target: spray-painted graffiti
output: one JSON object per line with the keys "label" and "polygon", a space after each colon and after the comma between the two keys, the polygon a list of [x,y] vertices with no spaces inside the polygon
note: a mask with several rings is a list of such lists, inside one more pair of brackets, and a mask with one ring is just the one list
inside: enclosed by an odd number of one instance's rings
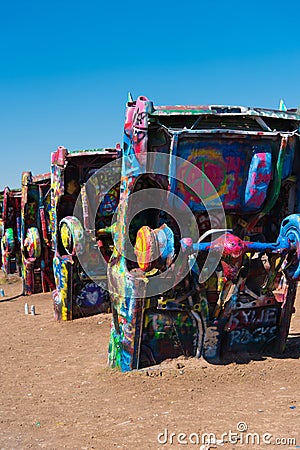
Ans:
{"label": "spray-painted graffiti", "polygon": [[54,287],[53,265],[52,258],[51,243],[52,237],[51,233],[49,213],[50,183],[50,173],[34,176],[29,172],[23,172],[22,177],[21,219],[21,241],[22,263],[22,274],[24,290],[24,295],[30,295],[35,293],[52,291]]}
{"label": "spray-painted graffiti", "polygon": [[265,343],[270,341],[270,340],[275,338],[278,331],[278,326],[265,326],[263,327],[259,327],[252,330],[245,329],[235,330],[230,332],[230,342],[229,344],[232,350],[236,350],[239,346],[243,346],[249,349],[251,344]]}
{"label": "spray-painted graffiti", "polygon": [[257,309],[241,309],[233,312],[228,323],[225,328],[229,333],[229,345],[233,350],[239,347],[249,348],[251,344],[262,344],[269,341],[270,339],[275,337],[278,332],[278,326],[279,308],[259,308]]}
{"label": "spray-painted graffiti", "polygon": [[[259,142],[255,138],[245,144],[244,140],[237,139],[233,140],[227,139],[226,142],[207,139],[195,146],[193,141],[186,140],[178,144],[177,154],[191,162],[196,166],[207,176],[214,186],[224,206],[228,211],[242,208],[246,211],[250,209],[255,210],[261,208],[265,200],[268,186],[272,177],[271,155],[270,148]],[[182,199],[196,211],[205,209],[193,191],[194,186],[199,183],[199,179],[193,179],[193,171],[184,166],[179,166],[177,170],[178,175],[184,179],[184,183],[178,183],[177,190]],[[213,200],[211,187],[203,178],[202,182],[201,197],[207,200]],[[249,169],[246,163],[250,153],[254,153]]]}
{"label": "spray-painted graffiti", "polygon": [[[108,311],[110,307],[110,302],[106,287],[105,266],[102,272],[98,246],[107,259],[110,255],[111,236],[104,236],[95,243],[95,239],[90,237],[89,232],[94,236],[97,229],[110,226],[113,214],[118,205],[119,187],[115,186],[107,193],[102,191],[107,181],[102,178],[103,172],[97,172],[105,163],[115,160],[118,155],[117,149],[105,149],[69,152],[64,147],[60,147],[52,155],[51,178],[51,208],[50,215],[53,238],[52,247],[55,255],[53,262],[56,288],[53,295],[54,315],[57,320],[68,320]],[[81,219],[74,215],[74,209],[78,199],[80,207],[78,214]],[[106,194],[97,211],[95,209],[99,203],[99,198]],[[97,275],[97,283],[91,280],[90,275]],[[103,279],[99,280],[99,270]],[[86,274],[83,269],[81,263],[85,266]]]}
{"label": "spray-painted graffiti", "polygon": [[11,191],[7,186],[3,193],[2,226],[1,250],[2,258],[2,269],[6,274],[19,273],[22,265],[21,258],[20,236],[21,232],[21,191],[16,189]]}
{"label": "spray-painted graffiti", "polygon": [[[197,339],[197,325],[195,320],[189,313],[180,313],[176,311],[160,312],[154,311],[146,312],[143,330],[142,344],[147,351],[148,359],[151,353],[151,359],[150,361],[158,363],[169,357],[176,357],[181,355],[184,348],[184,356],[192,356],[194,351],[193,346],[193,341]],[[192,335],[195,339],[190,339]]]}
{"label": "spray-painted graffiti", "polygon": [[267,324],[271,326],[276,324],[278,320],[278,308],[269,308],[265,309],[240,309],[236,311],[232,312],[229,323],[228,322],[227,329],[230,330],[234,330],[238,328],[242,328],[251,326],[252,327],[256,327],[263,324]]}
{"label": "spray-painted graffiti", "polygon": [[107,311],[110,305],[109,302],[109,295],[107,290],[107,286],[106,282],[99,283],[99,284],[91,282],[86,284],[85,284],[79,293],[75,300],[75,304],[81,309],[88,308],[96,308],[97,312],[101,312],[101,309],[103,312]]}
{"label": "spray-painted graffiti", "polygon": [[[267,344],[284,350],[295,294],[295,284],[300,276],[300,260],[292,248],[300,248],[300,215],[294,213],[300,210],[300,202],[295,190],[298,171],[294,156],[299,144],[300,115],[292,111],[271,111],[258,108],[210,106],[155,106],[146,97],[139,97],[135,102],[131,98],[127,105],[124,129],[124,163],[122,168],[120,200],[114,234],[114,250],[108,266],[108,278],[112,301],[113,316],[109,348],[109,364],[124,371],[156,363],[163,359],[181,354],[200,355],[215,363],[229,352],[242,350],[261,351]],[[154,186],[167,191],[168,196],[164,204],[158,204],[151,212],[143,210],[132,219],[133,202],[132,194]],[[167,265],[158,258],[147,261],[160,248],[154,234],[164,223],[170,227],[174,254]],[[183,236],[178,226],[186,204],[193,213],[196,224],[186,223]],[[162,277],[160,291],[153,296],[149,295],[154,284],[155,277]],[[129,228],[129,242],[134,246],[136,256],[126,258],[129,243],[126,232]],[[215,211],[219,198],[225,212],[225,221]],[[216,260],[213,271],[209,272],[206,263],[208,255]],[[278,295],[278,280],[283,277],[287,288]],[[192,239],[187,233],[196,227],[201,238]],[[167,209],[172,204],[175,210],[171,220],[167,218]],[[165,273],[174,282],[171,289],[167,286]],[[181,262],[180,267],[167,272],[176,265],[176,259]],[[201,177],[195,167],[207,176]],[[168,169],[160,177],[162,167]],[[174,199],[173,193],[184,202]]]}
{"label": "spray-painted graffiti", "polygon": [[99,210],[99,216],[107,217],[112,215],[116,209],[118,204],[120,191],[119,193],[119,187],[115,187],[117,188],[112,188],[104,197],[103,201],[100,203]]}

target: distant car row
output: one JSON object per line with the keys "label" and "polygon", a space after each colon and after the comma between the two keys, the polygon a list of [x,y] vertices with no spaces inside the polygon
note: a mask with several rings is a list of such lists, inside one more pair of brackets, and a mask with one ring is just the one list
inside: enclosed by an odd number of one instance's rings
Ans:
{"label": "distant car row", "polygon": [[[118,157],[119,153],[117,148],[98,149],[69,152],[63,147],[59,147],[51,156],[51,173],[34,176],[29,172],[22,172],[22,188],[11,190],[7,187],[1,194],[2,208],[2,236],[1,240],[2,268],[6,274],[18,273],[23,277],[23,295],[53,291],[55,318],[67,320],[98,313],[110,309],[105,267],[101,274],[102,280],[96,282],[84,274],[73,247],[72,249],[74,233],[83,235],[83,229],[78,219],[72,216],[77,199],[82,200],[85,185],[91,174]],[[111,218],[118,203],[119,185],[117,185],[105,196],[93,226],[105,227],[110,225]],[[111,250],[111,239],[103,239],[102,251],[109,257]],[[89,219],[89,207],[85,211],[85,222]],[[92,258],[93,247],[89,251]]]}
{"label": "distant car row", "polygon": [[156,106],[144,96],[127,103],[122,150],[118,148],[71,152],[60,146],[52,155],[51,174],[34,178],[30,173],[23,173],[21,191],[3,191],[3,233],[1,246],[3,270],[10,273],[21,268],[25,295],[53,289],[55,317],[64,321],[112,309],[112,323],[109,347],[109,364],[124,371],[159,363],[167,358],[181,356],[203,356],[212,363],[218,363],[244,352],[284,351],[290,325],[300,271],[300,112],[295,109],[271,109],[212,105],[206,106]]}

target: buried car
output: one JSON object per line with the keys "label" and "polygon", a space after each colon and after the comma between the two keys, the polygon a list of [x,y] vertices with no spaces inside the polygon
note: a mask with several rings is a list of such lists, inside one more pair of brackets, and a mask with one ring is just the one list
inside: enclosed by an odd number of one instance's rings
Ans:
{"label": "buried car", "polygon": [[[95,230],[109,227],[119,199],[119,186],[113,186],[104,196],[98,208],[94,208],[97,199],[102,192],[102,181],[101,174],[97,177],[98,171],[106,165],[116,160],[119,154],[118,148],[104,148],[92,150],[81,150],[69,152],[63,147],[58,147],[57,151],[52,153],[51,174],[51,183],[52,197],[51,202],[52,244],[54,253],[53,264],[56,288],[53,294],[55,319],[60,320],[70,320],[103,312],[107,312],[110,308],[110,300],[107,290],[106,263],[111,254],[112,242],[109,234],[102,237],[96,236]],[[117,178],[119,182],[120,172],[119,168]]]}
{"label": "buried car", "polygon": [[33,176],[31,172],[22,172],[22,179],[21,219],[21,240],[23,291],[24,295],[30,295],[36,293],[53,291],[55,287],[53,273],[53,255],[51,242],[52,236],[50,225],[51,189],[51,178],[50,173]]}
{"label": "buried car", "polygon": [[300,214],[299,133],[300,113],[295,110],[273,110],[260,108],[221,106],[156,106],[144,96],[128,101],[126,112],[120,200],[114,234],[115,247],[108,266],[108,277],[113,315],[109,347],[109,365],[125,371],[160,363],[163,359],[181,356],[202,356],[215,364],[245,352],[284,351],[293,310],[297,283],[300,273]]}
{"label": "buried car", "polygon": [[[1,242],[3,234],[3,222],[2,218],[3,206],[3,197],[4,191],[0,191],[0,245],[1,243]],[[1,244],[0,247],[0,267],[2,267],[2,259]]]}
{"label": "buried car", "polygon": [[1,243],[2,265],[2,270],[7,274],[21,273],[21,268],[22,264],[21,259],[21,249],[20,245],[21,237],[21,190],[17,189],[11,189],[7,187],[4,188],[2,200],[3,205],[2,208],[2,234]]}

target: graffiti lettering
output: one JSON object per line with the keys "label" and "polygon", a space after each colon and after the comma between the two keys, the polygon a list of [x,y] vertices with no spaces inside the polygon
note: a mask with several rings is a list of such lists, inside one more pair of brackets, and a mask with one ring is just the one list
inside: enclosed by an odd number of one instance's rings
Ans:
{"label": "graffiti lettering", "polygon": [[230,332],[230,346],[233,346],[235,344],[241,344],[245,345],[253,343],[265,342],[277,334],[277,326],[266,326],[264,327],[259,327],[252,331],[246,328],[238,330],[234,330]]}
{"label": "graffiti lettering", "polygon": [[134,115],[133,120],[133,124],[139,126],[144,125],[145,121],[147,118],[148,114],[145,112],[139,112],[139,111]]}
{"label": "graffiti lettering", "polygon": [[255,326],[263,324],[267,324],[268,326],[272,326],[276,325],[277,321],[278,310],[275,308],[270,308],[266,309],[251,309],[247,310],[245,309],[237,310],[233,312],[229,323],[227,329],[231,331],[240,328],[250,326]]}

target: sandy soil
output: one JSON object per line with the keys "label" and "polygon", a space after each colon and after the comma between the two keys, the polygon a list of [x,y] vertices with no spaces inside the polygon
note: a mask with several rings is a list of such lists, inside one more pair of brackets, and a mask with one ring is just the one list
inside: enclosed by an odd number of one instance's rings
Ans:
{"label": "sandy soil", "polygon": [[[0,449],[42,448],[51,449],[174,449],[179,448],[188,449],[247,449],[272,448],[292,449],[300,448],[300,379],[299,375],[300,339],[300,296],[297,300],[299,307],[293,320],[286,354],[280,357],[265,357],[224,366],[211,366],[203,360],[181,358],[167,361],[160,366],[124,374],[106,367],[108,338],[111,316],[106,314],[64,323],[53,322],[51,294],[39,294],[29,298],[19,297],[12,300],[7,300],[21,292],[21,283],[19,279],[14,283],[0,285],[5,291],[5,297],[0,299],[1,322],[0,335],[1,360],[0,383]],[[201,445],[202,433],[215,433],[218,442],[207,445]],[[222,446],[221,434],[231,431],[237,433],[238,443],[229,443],[226,435]],[[24,315],[24,302],[35,305],[36,316]],[[255,444],[250,436],[246,439],[247,433],[257,433],[258,437],[254,436]],[[263,436],[266,432],[273,436],[264,438],[270,445],[263,442]],[[237,439],[233,434],[231,440]]]}

